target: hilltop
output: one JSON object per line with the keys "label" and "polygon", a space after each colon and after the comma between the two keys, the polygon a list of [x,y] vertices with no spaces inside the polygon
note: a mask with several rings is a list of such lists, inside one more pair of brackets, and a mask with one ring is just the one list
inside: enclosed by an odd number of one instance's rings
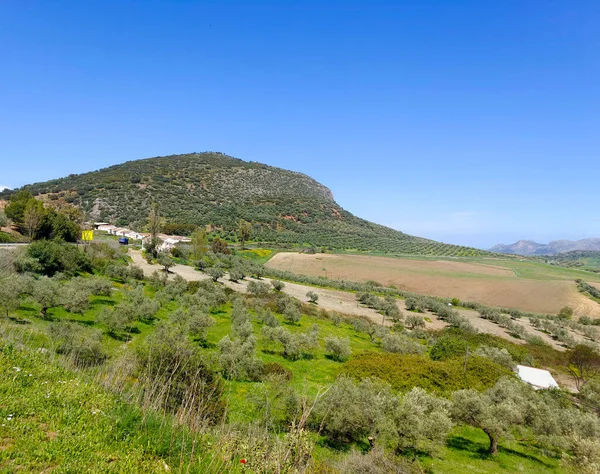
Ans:
{"label": "hilltop", "polygon": [[[95,171],[28,185],[21,188],[50,200],[65,200],[83,208],[91,219],[139,229],[143,227],[152,201],[159,203],[161,214],[171,223],[200,225],[207,226],[224,237],[233,240],[240,219],[253,223],[253,238],[258,241],[326,247],[364,251],[393,252],[407,254],[472,256],[487,253],[480,250],[444,244],[407,234],[356,217],[336,203],[330,190],[307,175],[278,168],[255,162],[248,162],[216,152],[206,152],[158,157],[132,161]],[[16,190],[6,190],[0,193],[0,198],[7,198]]]}
{"label": "hilltop", "polygon": [[491,252],[510,254],[529,255],[554,255],[578,250],[581,251],[600,251],[600,238],[591,238],[576,241],[566,240],[559,240],[553,241],[547,244],[542,244],[529,240],[521,240],[513,244],[508,245],[502,244],[498,244],[490,249]]}

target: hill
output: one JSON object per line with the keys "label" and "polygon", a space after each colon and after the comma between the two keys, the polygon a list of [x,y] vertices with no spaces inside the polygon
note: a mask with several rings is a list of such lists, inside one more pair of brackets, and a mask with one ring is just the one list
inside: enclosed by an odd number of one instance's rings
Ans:
{"label": "hill", "polygon": [[[328,188],[306,175],[254,162],[248,162],[215,152],[204,152],[160,157],[131,161],[96,171],[29,185],[22,188],[46,199],[62,199],[80,206],[87,212],[90,219],[142,229],[152,201],[159,203],[161,214],[171,223],[202,225],[210,226],[224,237],[234,240],[240,218],[252,222],[254,240],[284,244],[296,244],[364,251],[394,252],[407,254],[471,256],[486,253],[480,250],[444,244],[406,234],[356,217],[337,204]],[[4,190],[0,196],[6,198],[16,191]]]}
{"label": "hill", "polygon": [[574,251],[600,251],[600,238],[592,238],[575,241],[567,240],[561,240],[553,241],[547,244],[542,244],[529,240],[521,240],[513,244],[507,245],[503,244],[499,244],[489,249],[492,252],[508,254],[531,255],[554,255]]}

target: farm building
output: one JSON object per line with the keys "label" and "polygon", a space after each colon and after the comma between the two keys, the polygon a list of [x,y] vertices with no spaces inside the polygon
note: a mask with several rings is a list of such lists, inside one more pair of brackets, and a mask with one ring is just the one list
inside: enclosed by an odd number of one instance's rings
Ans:
{"label": "farm building", "polygon": [[542,389],[559,388],[558,384],[552,376],[549,371],[535,368],[527,366],[517,365],[517,373],[519,378],[523,381],[531,385],[536,389]]}

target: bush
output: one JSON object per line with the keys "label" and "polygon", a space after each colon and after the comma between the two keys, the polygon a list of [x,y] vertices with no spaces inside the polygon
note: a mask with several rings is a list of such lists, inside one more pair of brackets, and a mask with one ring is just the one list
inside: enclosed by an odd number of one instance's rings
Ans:
{"label": "bush", "polygon": [[39,266],[39,272],[47,276],[51,276],[58,272],[73,274],[80,272],[92,272],[92,267],[90,258],[75,246],[70,244],[54,241],[42,240],[31,243],[27,249],[27,256],[36,260]]}
{"label": "bush", "polygon": [[372,377],[377,377],[389,383],[393,389],[403,391],[409,390],[414,387],[419,387],[431,392],[446,394],[464,388],[473,388],[477,390],[482,390],[494,385],[501,376],[508,375],[513,376],[512,371],[504,368],[485,358],[474,356],[468,358],[466,376],[464,372],[464,359],[452,359],[441,361],[433,361],[426,356],[367,352],[356,355],[344,365],[343,372],[357,379]]}
{"label": "bush", "polygon": [[262,380],[268,379],[274,376],[279,377],[283,379],[288,381],[293,378],[293,372],[280,364],[273,362],[269,363],[264,363],[262,370]]}
{"label": "bush", "polygon": [[463,338],[452,336],[443,336],[436,341],[430,352],[430,358],[433,360],[445,360],[456,357],[464,356],[467,349],[467,344]]}
{"label": "bush", "polygon": [[284,288],[285,284],[282,282],[278,280],[273,280],[272,279],[271,284],[273,287],[274,291],[279,292]]}
{"label": "bush", "polygon": [[88,329],[76,323],[60,321],[56,323],[51,324],[48,329],[49,337],[54,345],[57,352],[66,356],[75,366],[84,367],[96,365],[102,363],[107,357],[103,349],[101,341],[101,335],[99,331]]}
{"label": "bush", "polygon": [[136,351],[136,374],[139,379],[142,405],[146,408],[177,414],[179,420],[188,422],[190,425],[199,427],[206,423],[214,424],[222,421],[225,411],[225,404],[222,398],[223,383],[203,357],[197,347],[193,345],[180,329],[172,325],[160,324]]}

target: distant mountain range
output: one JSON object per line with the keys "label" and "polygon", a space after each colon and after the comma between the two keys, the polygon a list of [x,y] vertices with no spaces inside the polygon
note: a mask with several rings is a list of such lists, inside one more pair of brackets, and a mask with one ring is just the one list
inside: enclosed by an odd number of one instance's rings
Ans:
{"label": "distant mountain range", "polygon": [[508,254],[529,255],[554,255],[577,250],[584,251],[600,251],[600,238],[591,238],[576,241],[566,240],[559,240],[553,241],[547,244],[542,244],[529,240],[520,240],[513,244],[507,245],[503,244],[499,244],[489,249],[492,252]]}

